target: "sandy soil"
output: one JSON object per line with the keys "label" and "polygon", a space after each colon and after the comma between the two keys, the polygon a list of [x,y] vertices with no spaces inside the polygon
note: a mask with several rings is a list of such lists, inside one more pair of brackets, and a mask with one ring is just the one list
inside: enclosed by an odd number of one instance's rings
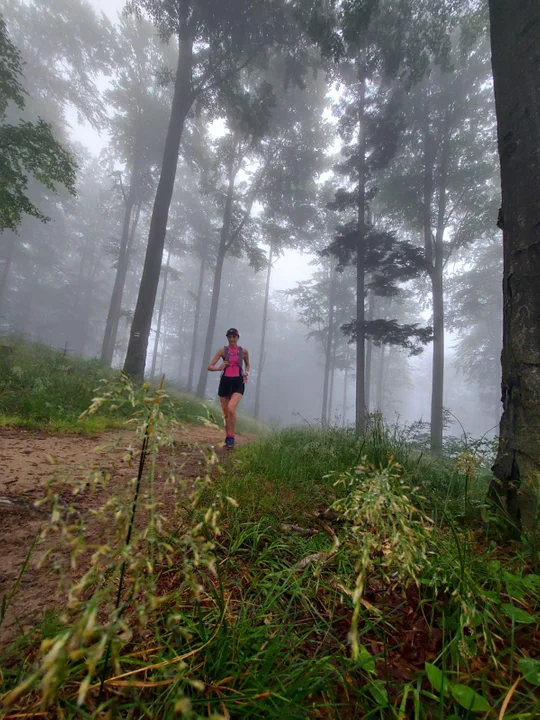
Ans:
{"label": "sandy soil", "polygon": [[[59,478],[85,479],[92,470],[102,470],[111,474],[106,493],[120,493],[137,471],[125,461],[126,450],[133,440],[133,435],[127,432],[112,432],[93,437],[59,435],[13,428],[1,428],[0,435],[0,602],[4,596],[9,597],[34,540],[47,521],[48,513],[44,508],[36,508],[34,504],[45,496],[47,483]],[[45,610],[55,607],[59,600],[58,581],[50,571],[38,567],[39,560],[47,548],[39,544],[32,555],[27,569],[11,600],[4,622],[0,628],[0,646],[21,631],[28,631],[40,620]],[[223,441],[223,432],[211,428],[195,426],[186,426],[176,432],[172,456],[160,458],[161,469],[158,465],[158,479],[173,462],[181,478],[194,478],[200,475],[204,461],[204,450],[210,445],[215,447],[218,453],[228,457],[228,453],[219,448]],[[74,502],[70,492],[69,501],[85,519],[92,523],[91,509],[103,499],[97,493],[83,492]],[[172,492],[170,485],[162,484],[159,500],[166,506]],[[251,437],[237,436],[237,444],[245,444]],[[139,442],[133,446],[135,454],[141,448]]]}

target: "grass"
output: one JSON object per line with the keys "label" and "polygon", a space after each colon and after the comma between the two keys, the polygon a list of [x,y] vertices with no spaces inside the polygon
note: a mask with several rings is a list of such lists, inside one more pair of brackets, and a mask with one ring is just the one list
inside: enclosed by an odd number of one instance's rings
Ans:
{"label": "grass", "polygon": [[[45,429],[56,432],[92,434],[123,426],[126,419],[133,413],[133,408],[128,402],[116,408],[108,407],[98,414],[86,416],[81,422],[80,416],[90,405],[104,379],[108,383],[118,383],[119,374],[99,361],[70,356],[40,344],[33,344],[15,337],[3,338],[0,347],[0,426],[17,426],[35,430]],[[179,392],[171,387],[167,387],[170,398],[168,412],[170,417],[182,423],[200,423],[209,420],[221,424],[219,406],[214,402],[205,403],[191,395]],[[239,416],[238,431],[256,433],[264,431],[264,426],[249,417]]]}
{"label": "grass", "polygon": [[[102,507],[92,506],[108,530],[107,545],[93,550],[96,563],[72,589],[73,608],[60,620],[49,615],[32,634],[17,639],[0,660],[7,717],[40,710],[51,718],[291,718],[350,718],[444,720],[498,717],[502,720],[531,720],[540,714],[540,639],[535,631],[540,617],[540,577],[533,543],[506,543],[483,500],[488,479],[484,461],[467,446],[450,459],[434,460],[404,436],[375,422],[363,439],[343,430],[291,429],[265,437],[229,455],[221,469],[211,453],[201,471],[196,493],[181,483],[181,465],[168,467],[166,478],[159,474],[160,458],[167,446],[166,426],[170,419],[153,402],[155,427],[146,473],[144,503],[149,515],[127,548],[122,540],[131,506],[110,495]],[[50,532],[67,539],[84,555],[84,526],[53,512]],[[167,482],[176,511],[168,523],[153,510],[153,493]],[[121,563],[127,563],[126,592],[116,613],[114,607]],[[111,645],[111,663],[104,662],[107,643]],[[102,677],[107,678],[102,695],[97,688]],[[153,401],[151,389],[144,406]]]}

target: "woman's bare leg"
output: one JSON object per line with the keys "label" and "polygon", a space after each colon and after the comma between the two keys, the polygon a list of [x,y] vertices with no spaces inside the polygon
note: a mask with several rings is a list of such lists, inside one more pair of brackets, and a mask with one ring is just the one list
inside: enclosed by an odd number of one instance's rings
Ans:
{"label": "woman's bare leg", "polygon": [[228,404],[228,411],[227,415],[228,419],[228,434],[234,437],[236,422],[237,414],[236,410],[239,403],[243,397],[241,393],[234,393],[231,397]]}
{"label": "woman's bare leg", "polygon": [[228,418],[229,414],[228,410],[229,404],[230,399],[226,397],[220,397],[220,399],[223,415],[224,426],[226,435],[229,435],[229,426],[228,428],[229,420]]}

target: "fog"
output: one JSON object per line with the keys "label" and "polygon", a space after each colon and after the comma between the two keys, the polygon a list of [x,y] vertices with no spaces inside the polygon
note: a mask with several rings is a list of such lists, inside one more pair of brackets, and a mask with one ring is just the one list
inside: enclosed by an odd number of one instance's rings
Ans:
{"label": "fog", "polygon": [[[294,44],[266,48],[264,61],[245,62],[240,51],[226,63],[239,66],[236,76],[210,82],[186,113],[146,353],[145,375],[165,378],[176,387],[215,398],[220,374],[205,371],[211,357],[226,341],[227,327],[240,328],[240,344],[249,350],[252,367],[241,411],[255,414],[257,382],[261,376],[259,417],[273,427],[302,423],[355,424],[357,349],[364,345],[365,401],[369,413],[381,413],[389,424],[431,423],[437,384],[441,383],[445,435],[494,434],[499,417],[499,358],[501,342],[501,239],[495,224],[498,201],[495,126],[487,37],[482,30],[463,45],[456,17],[449,67],[442,69],[434,51],[425,52],[430,72],[414,74],[404,59],[385,74],[375,58],[364,75],[346,52],[339,63],[321,53],[316,38],[297,37]],[[56,139],[73,153],[77,163],[76,197],[56,182],[56,192],[30,175],[27,193],[49,222],[26,214],[18,227],[1,233],[0,330],[123,367],[134,331],[148,240],[152,230],[174,89],[178,44],[174,35],[162,42],[142,2],[142,18],[121,14],[125,0],[0,0],[8,34],[24,59],[22,84],[27,94],[23,111],[11,102],[3,123],[41,118],[50,123]],[[357,250],[359,226],[364,234],[364,318],[357,317]],[[384,54],[387,37],[374,18],[369,52]],[[269,251],[272,255],[267,322],[263,325]],[[125,263],[121,300],[113,307],[113,290]],[[203,59],[192,76],[205,79]],[[210,310],[219,288],[216,318]],[[360,226],[358,207],[361,196],[364,209]],[[363,116],[355,121],[361,97]],[[245,43],[256,42],[246,29]]]}

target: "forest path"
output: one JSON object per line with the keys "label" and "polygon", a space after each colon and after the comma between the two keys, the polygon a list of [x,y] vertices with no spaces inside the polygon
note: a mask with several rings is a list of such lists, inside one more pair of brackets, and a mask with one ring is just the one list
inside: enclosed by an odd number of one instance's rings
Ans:
{"label": "forest path", "polygon": [[[37,509],[33,504],[45,497],[49,482],[84,480],[92,470],[111,473],[105,489],[94,492],[85,492],[73,497],[68,486],[60,495],[66,494],[66,503],[74,506],[88,527],[90,539],[96,538],[99,532],[91,511],[112,495],[130,491],[129,480],[136,475],[141,442],[131,431],[106,432],[94,436],[60,435],[17,428],[1,428],[0,436],[0,605],[3,597],[10,598],[10,605],[0,629],[0,646],[19,633],[28,631],[38,623],[46,610],[54,608],[61,599],[56,575],[44,568],[39,568],[39,562],[50,545],[49,541],[37,545],[33,551],[27,568],[14,594],[10,597],[34,540],[47,521],[48,509]],[[223,431],[209,427],[186,425],[174,431],[174,448],[170,451],[160,451],[156,478],[157,500],[174,510],[175,498],[171,484],[159,483],[159,478],[167,475],[174,464],[178,478],[189,480],[205,472],[205,449],[211,446],[222,456]],[[254,436],[244,434],[236,437],[239,445],[248,443]],[[130,465],[125,459],[130,446],[133,450],[134,462]],[[79,568],[78,575],[85,569]]]}

